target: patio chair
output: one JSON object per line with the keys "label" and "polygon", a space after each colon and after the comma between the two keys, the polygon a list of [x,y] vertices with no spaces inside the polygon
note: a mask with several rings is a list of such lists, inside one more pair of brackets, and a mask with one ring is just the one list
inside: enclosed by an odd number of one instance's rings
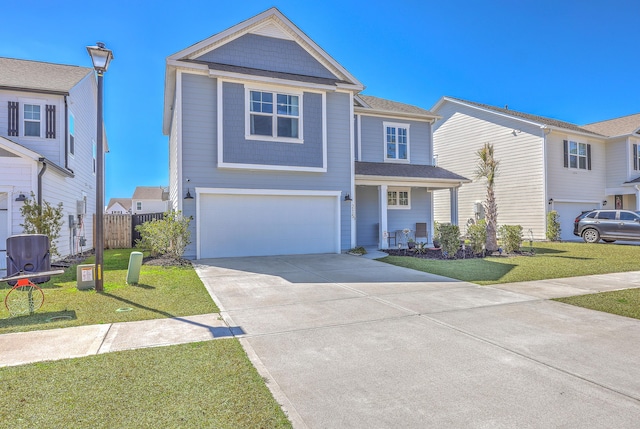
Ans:
{"label": "patio chair", "polygon": [[418,238],[424,238],[428,243],[428,236],[426,223],[416,223],[415,232],[415,240],[418,241]]}

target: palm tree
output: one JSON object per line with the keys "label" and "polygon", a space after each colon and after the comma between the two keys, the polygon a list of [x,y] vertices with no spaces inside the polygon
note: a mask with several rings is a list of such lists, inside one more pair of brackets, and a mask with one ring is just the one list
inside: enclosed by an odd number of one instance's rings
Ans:
{"label": "palm tree", "polygon": [[486,179],[487,183],[487,190],[486,199],[484,203],[486,224],[486,236],[485,249],[490,252],[498,251],[497,236],[497,205],[494,190],[495,179],[497,175],[499,162],[494,157],[494,151],[492,143],[485,143],[483,147],[477,151],[478,161],[476,172],[476,179]]}

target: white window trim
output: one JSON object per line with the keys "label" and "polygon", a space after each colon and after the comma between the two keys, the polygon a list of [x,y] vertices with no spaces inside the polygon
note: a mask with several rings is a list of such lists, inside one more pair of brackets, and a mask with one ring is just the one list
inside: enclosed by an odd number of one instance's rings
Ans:
{"label": "white window trim", "polygon": [[408,200],[408,205],[399,205],[399,195],[397,198],[397,204],[393,205],[387,204],[388,209],[395,210],[411,210],[411,188],[407,187],[389,187],[386,192],[397,192],[395,193],[403,192],[407,192]]}
{"label": "white window trim", "polygon": [[[588,143],[579,141],[574,139],[568,139],[568,169],[583,170],[588,171]],[[577,153],[572,155],[571,150],[571,143],[575,143],[577,146]],[[580,145],[585,145],[585,155],[579,155],[580,151]],[[576,156],[576,166],[574,167],[571,166],[571,160],[572,156]],[[585,168],[580,168],[580,158],[584,158],[585,162]]]}
{"label": "white window trim", "polygon": [[[21,138],[39,140],[44,140],[45,136],[46,108],[46,100],[40,99],[20,98],[18,99],[19,105],[19,135]],[[24,124],[25,124],[24,111],[25,105],[38,105],[40,108],[40,136],[26,136]]]}
{"label": "white window trim", "polygon": [[[304,143],[303,134],[303,92],[289,89],[270,87],[249,86],[245,85],[245,140],[267,141],[287,143],[296,143],[300,144]],[[272,128],[273,136],[257,135],[252,135],[250,131],[250,95],[251,91],[268,92],[273,94],[274,113],[271,114],[273,123]],[[298,138],[282,137],[277,137],[277,94],[297,96],[299,101],[298,110]]]}
{"label": "white window trim", "polygon": [[140,211],[143,210],[143,206],[142,201],[136,201],[136,211]]}
{"label": "white window trim", "polygon": [[92,173],[95,177],[97,173],[97,145],[94,139],[92,139]]}
{"label": "white window trim", "polygon": [[[384,162],[399,163],[410,163],[410,148],[411,144],[410,139],[410,124],[406,123],[387,122],[383,122],[383,156]],[[397,158],[398,154],[398,149],[397,151],[398,144],[396,140],[396,158],[387,158],[387,146],[386,131],[387,127],[392,127],[397,129],[402,128],[406,129],[407,133],[407,159],[401,159]]]}

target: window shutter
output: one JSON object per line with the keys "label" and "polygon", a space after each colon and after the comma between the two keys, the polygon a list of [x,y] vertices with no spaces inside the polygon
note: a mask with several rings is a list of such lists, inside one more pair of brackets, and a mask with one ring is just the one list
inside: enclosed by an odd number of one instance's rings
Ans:
{"label": "window shutter", "polygon": [[45,134],[46,138],[56,138],[56,112],[55,105],[46,105],[46,132]]}
{"label": "window shutter", "polygon": [[591,144],[587,144],[587,166],[588,170],[591,170]]}
{"label": "window shutter", "polygon": [[638,151],[637,144],[633,144],[633,158],[634,170],[638,170]]}
{"label": "window shutter", "polygon": [[18,107],[19,103],[10,101],[8,103],[8,136],[19,136],[19,126],[18,128],[19,120],[19,109]]}
{"label": "window shutter", "polygon": [[567,168],[569,167],[569,162],[568,145],[568,141],[566,140],[564,140],[564,167]]}

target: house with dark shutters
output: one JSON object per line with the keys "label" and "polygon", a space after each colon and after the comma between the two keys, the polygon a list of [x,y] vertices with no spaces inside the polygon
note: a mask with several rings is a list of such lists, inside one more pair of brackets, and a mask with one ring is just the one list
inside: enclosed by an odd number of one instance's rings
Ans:
{"label": "house with dark shutters", "polygon": [[24,200],[33,194],[37,202],[45,201],[55,206],[62,202],[64,212],[63,226],[56,246],[62,257],[93,246],[93,233],[92,216],[95,211],[96,155],[96,93],[97,87],[93,69],[82,67],[0,57],[0,276],[4,275],[6,237],[23,232],[20,210]]}

